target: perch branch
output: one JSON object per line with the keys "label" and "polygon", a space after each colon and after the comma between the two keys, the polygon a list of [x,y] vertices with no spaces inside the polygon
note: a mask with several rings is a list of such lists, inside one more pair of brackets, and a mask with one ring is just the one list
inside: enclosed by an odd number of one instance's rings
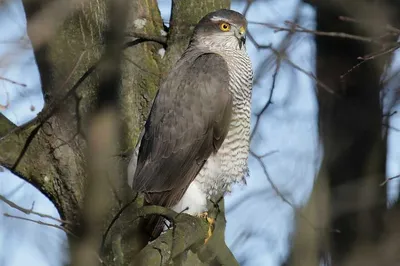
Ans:
{"label": "perch branch", "polygon": [[173,229],[167,231],[160,236],[154,241],[148,244],[137,256],[133,264],[130,265],[162,265],[189,249],[194,245],[200,243],[205,240],[208,228],[207,224],[201,219],[184,213],[180,214],[174,212],[174,211],[158,206],[147,206],[142,208],[138,209],[137,217],[144,217],[153,214],[157,214],[163,216],[173,223]]}

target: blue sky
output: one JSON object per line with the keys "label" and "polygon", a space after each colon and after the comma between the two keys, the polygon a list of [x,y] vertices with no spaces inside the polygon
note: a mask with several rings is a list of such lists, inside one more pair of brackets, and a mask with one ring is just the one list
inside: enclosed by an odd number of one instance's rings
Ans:
{"label": "blue sky", "polygon": [[[317,139],[316,113],[317,109],[314,92],[314,82],[309,78],[284,63],[278,76],[272,103],[263,117],[251,148],[255,153],[260,154],[270,151],[277,151],[263,160],[270,178],[285,197],[297,206],[305,202],[312,188],[312,184],[319,165],[319,149]],[[226,232],[226,241],[242,264],[248,266],[277,266],[287,253],[288,238],[293,225],[293,209],[278,196],[256,160],[250,157],[250,176],[246,186],[237,186],[231,195],[227,196],[227,212],[228,224]],[[0,26],[7,29],[0,32],[0,77],[6,77],[27,85],[23,87],[0,80],[0,104],[7,104],[7,97],[10,103],[9,108],[1,112],[15,123],[20,124],[33,118],[43,107],[43,100],[40,89],[40,82],[32,51],[26,36],[26,24],[20,1],[11,1],[0,8]],[[64,233],[54,229],[0,215],[0,265],[19,266],[32,264],[40,266],[58,266],[65,262],[64,254],[66,246]],[[22,206],[30,207],[34,201],[36,211],[58,216],[57,212],[51,203],[31,186],[4,170],[0,175],[0,193]],[[274,1],[255,1],[247,15],[248,21],[267,22],[283,25],[283,21],[292,19],[298,0]],[[306,70],[314,71],[314,56],[315,48],[311,35],[298,35],[288,49],[291,60]],[[273,66],[266,69],[259,82],[253,89],[253,112],[257,113],[268,99],[272,80]],[[285,33],[276,33],[264,26],[250,23],[249,30],[259,43],[278,45]],[[388,176],[394,176],[400,172],[399,161],[400,157],[398,141],[400,133],[390,133],[389,141]],[[255,70],[259,67],[265,57],[270,55],[267,50],[258,51],[250,41],[247,46]],[[314,11],[309,5],[302,5],[300,24],[310,29],[314,27]],[[169,17],[170,1],[158,0],[165,22]],[[24,216],[0,202],[0,214],[5,212]],[[235,3],[231,8],[242,12],[245,4]],[[396,192],[396,182],[391,182],[390,193]],[[393,116],[392,121],[394,127],[400,124],[400,120]]]}

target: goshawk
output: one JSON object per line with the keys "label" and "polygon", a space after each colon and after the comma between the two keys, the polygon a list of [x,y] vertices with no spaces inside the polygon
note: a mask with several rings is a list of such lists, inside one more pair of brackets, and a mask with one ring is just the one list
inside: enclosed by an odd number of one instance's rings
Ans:
{"label": "goshawk", "polygon": [[[198,215],[206,211],[208,199],[230,190],[231,183],[243,181],[248,171],[247,164],[249,149],[251,93],[253,76],[251,62],[245,48],[247,22],[244,16],[234,11],[223,9],[210,13],[202,18],[195,28],[188,47],[161,85],[152,106],[151,111],[146,123],[138,154],[136,170],[133,174],[133,189],[144,193],[147,203],[171,208],[177,212],[185,211],[190,214]],[[160,223],[153,233],[154,236],[160,233]]]}

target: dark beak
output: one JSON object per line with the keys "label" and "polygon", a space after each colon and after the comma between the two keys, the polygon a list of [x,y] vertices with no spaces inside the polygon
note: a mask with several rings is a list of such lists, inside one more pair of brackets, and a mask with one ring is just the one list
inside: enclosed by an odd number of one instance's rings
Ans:
{"label": "dark beak", "polygon": [[242,35],[239,39],[239,46],[241,50],[243,46],[244,46],[246,42],[246,36]]}

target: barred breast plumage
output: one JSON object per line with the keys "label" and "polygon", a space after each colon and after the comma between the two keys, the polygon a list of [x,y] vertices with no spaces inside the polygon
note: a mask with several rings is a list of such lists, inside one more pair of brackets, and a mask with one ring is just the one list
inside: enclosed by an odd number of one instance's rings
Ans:
{"label": "barred breast plumage", "polygon": [[229,89],[233,97],[232,117],[228,134],[218,152],[209,157],[205,164],[189,187],[179,203],[172,208],[176,211],[188,210],[186,212],[193,214],[205,211],[206,205],[206,200],[230,191],[232,184],[242,181],[248,174],[248,162],[250,130],[251,102],[251,97],[253,73],[250,58],[245,50],[219,49],[221,50],[214,51],[223,57],[227,63],[230,75],[229,82]]}
{"label": "barred breast plumage", "polygon": [[247,173],[247,164],[249,149],[250,123],[251,95],[251,88],[252,76],[251,63],[246,53],[240,53],[228,50],[220,54],[225,58],[228,64],[230,76],[230,83],[229,88],[233,96],[233,108],[232,119],[230,125],[230,129],[226,138],[218,152],[207,160],[205,165],[198,175],[195,180],[201,184],[204,191],[208,197],[230,189],[230,185],[243,179]]}

